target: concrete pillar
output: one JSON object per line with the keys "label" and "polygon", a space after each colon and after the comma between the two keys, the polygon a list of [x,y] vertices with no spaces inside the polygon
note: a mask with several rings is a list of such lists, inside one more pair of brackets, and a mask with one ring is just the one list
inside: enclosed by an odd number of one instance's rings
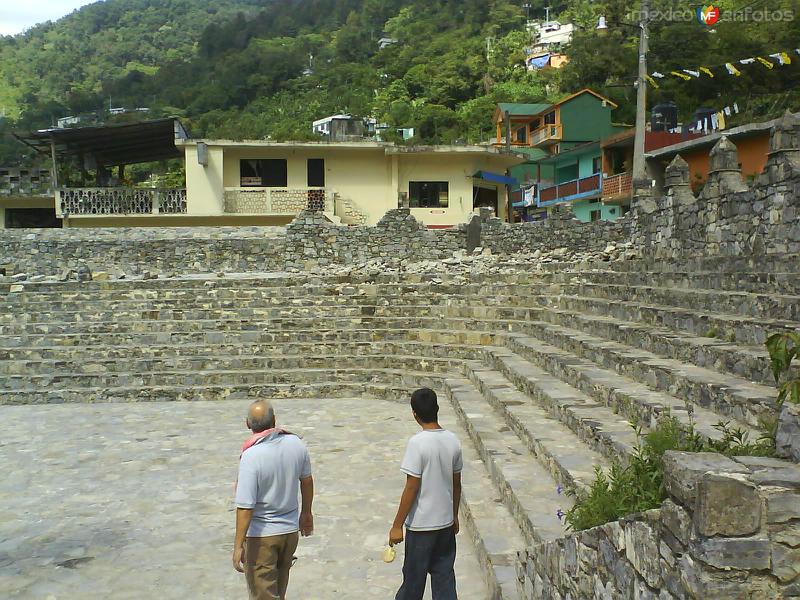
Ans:
{"label": "concrete pillar", "polygon": [[745,191],[749,188],[743,181],[738,159],[738,151],[736,146],[724,135],[715,145],[709,154],[710,162],[710,169],[707,181],[702,191],[701,195],[706,198],[717,198],[732,193]]}

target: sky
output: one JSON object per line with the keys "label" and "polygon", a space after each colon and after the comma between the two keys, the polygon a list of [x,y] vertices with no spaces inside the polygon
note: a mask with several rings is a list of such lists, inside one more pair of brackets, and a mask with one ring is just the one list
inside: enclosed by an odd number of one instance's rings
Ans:
{"label": "sky", "polygon": [[0,35],[14,35],[36,24],[49,20],[54,21],[70,13],[77,8],[92,3],[88,0],[38,0],[34,1],[16,0],[1,0],[0,5]]}

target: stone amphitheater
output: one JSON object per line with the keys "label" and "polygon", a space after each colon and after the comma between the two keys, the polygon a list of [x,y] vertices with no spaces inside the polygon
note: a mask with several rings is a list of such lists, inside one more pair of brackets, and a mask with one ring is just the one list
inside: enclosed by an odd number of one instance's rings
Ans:
{"label": "stone amphitheater", "polygon": [[[287,229],[231,229],[6,231],[0,243],[7,273],[0,287],[5,310],[0,317],[0,374],[2,427],[0,501],[0,588],[19,598],[238,597],[245,588],[227,563],[233,535],[231,491],[244,406],[258,395],[276,399],[279,419],[303,433],[318,467],[317,535],[304,542],[290,591],[298,598],[391,598],[400,568],[379,561],[402,482],[396,469],[406,437],[414,432],[406,403],[410,390],[425,385],[440,393],[444,423],[462,438],[465,461],[461,548],[457,571],[462,599],[699,598],[786,598],[800,596],[800,435],[795,406],[781,411],[778,458],[726,457],[719,454],[669,453],[664,463],[668,498],[662,507],[577,533],[566,528],[561,516],[593,481],[595,468],[628,458],[637,444],[632,422],[646,431],[667,412],[712,440],[722,434],[713,425],[726,420],[757,437],[761,420],[777,417],[776,390],[764,341],[770,333],[800,328],[800,125],[788,116],[773,131],[769,163],[753,186],[742,184],[735,147],[724,139],[712,150],[710,179],[698,197],[690,189],[688,167],[679,158],[669,167],[662,195],[640,194],[624,220],[579,224],[565,208],[544,224],[507,225],[485,213],[452,230],[427,230],[404,209],[392,211],[375,227],[338,227],[314,212],[303,212]],[[79,266],[84,261],[95,274],[91,282]]]}

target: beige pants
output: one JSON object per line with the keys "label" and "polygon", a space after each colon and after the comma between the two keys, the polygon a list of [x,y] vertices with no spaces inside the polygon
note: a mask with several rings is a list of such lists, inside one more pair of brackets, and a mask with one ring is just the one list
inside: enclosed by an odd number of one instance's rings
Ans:
{"label": "beige pants", "polygon": [[249,591],[250,600],[284,600],[288,584],[289,574],[299,537],[298,531],[290,534],[261,537],[247,537],[244,555],[245,573]]}

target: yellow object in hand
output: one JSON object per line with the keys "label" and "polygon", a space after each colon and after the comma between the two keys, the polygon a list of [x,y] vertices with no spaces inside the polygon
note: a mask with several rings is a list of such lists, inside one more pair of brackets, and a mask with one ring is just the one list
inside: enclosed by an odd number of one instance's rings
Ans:
{"label": "yellow object in hand", "polygon": [[387,546],[383,552],[383,558],[384,562],[389,563],[394,562],[396,555],[396,550],[391,546]]}

